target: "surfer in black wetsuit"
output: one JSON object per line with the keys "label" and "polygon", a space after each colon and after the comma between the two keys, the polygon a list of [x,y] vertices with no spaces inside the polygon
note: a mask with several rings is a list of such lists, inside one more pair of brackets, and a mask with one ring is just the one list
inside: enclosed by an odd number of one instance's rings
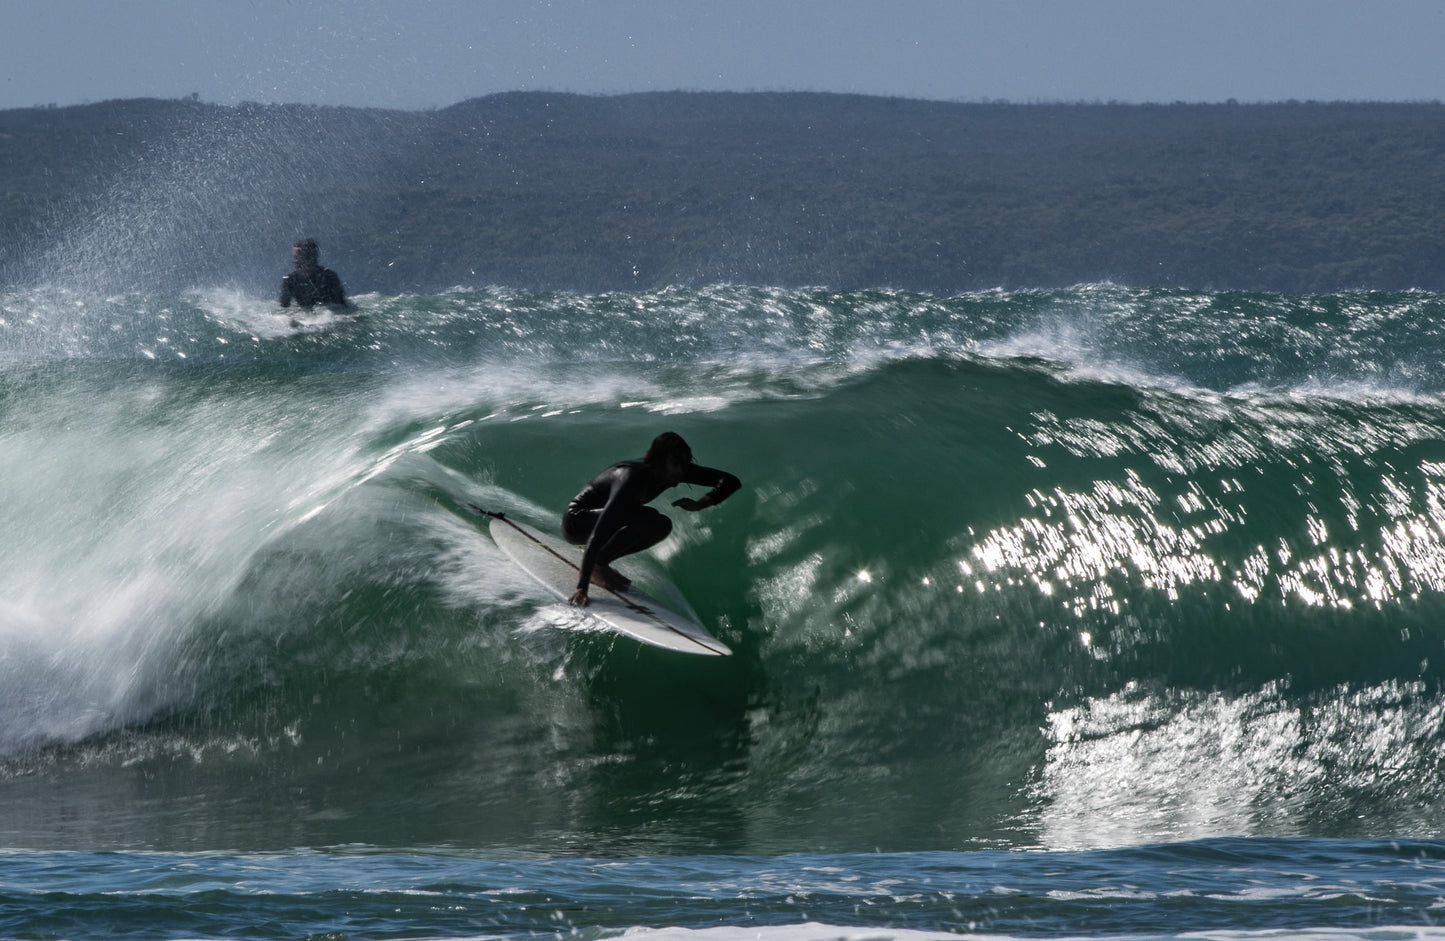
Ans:
{"label": "surfer in black wetsuit", "polygon": [[293,244],[293,271],[283,277],[280,299],[282,308],[290,307],[293,301],[301,308],[309,309],[318,304],[333,306],[347,306],[347,300],[339,276],[333,271],[319,265],[319,248],[315,239],[303,238]]}
{"label": "surfer in black wetsuit", "polygon": [[672,520],[647,504],[666,490],[680,483],[712,487],[700,500],[686,497],[673,501],[672,506],[693,512],[718,504],[740,488],[740,480],[732,474],[693,463],[691,449],[681,436],[667,431],[655,439],[643,459],[620,462],[603,471],[570,501],[562,520],[563,535],[570,543],[586,546],[580,568],[579,584],[568,603],[586,607],[590,583],[615,591],[625,591],[631,582],[611,568],[611,563],[621,557],[647,549],[670,535]]}

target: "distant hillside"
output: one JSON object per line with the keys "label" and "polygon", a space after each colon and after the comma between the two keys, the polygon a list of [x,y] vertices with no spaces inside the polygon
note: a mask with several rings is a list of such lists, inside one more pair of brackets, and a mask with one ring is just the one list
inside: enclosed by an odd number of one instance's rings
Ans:
{"label": "distant hillside", "polygon": [[1355,288],[1445,288],[1445,108],[1438,104],[1116,105],[961,104],[816,94],[652,94],[600,97],[517,92],[422,112],[142,100],[0,113],[0,276],[9,281],[55,280],[111,289],[231,284],[270,292],[288,265],[289,243],[299,234],[313,234],[352,292],[425,290],[479,284],[597,290],[718,282],[908,288],[944,293],[996,287],[1045,287],[1100,280],[1142,285],[1305,292]]}

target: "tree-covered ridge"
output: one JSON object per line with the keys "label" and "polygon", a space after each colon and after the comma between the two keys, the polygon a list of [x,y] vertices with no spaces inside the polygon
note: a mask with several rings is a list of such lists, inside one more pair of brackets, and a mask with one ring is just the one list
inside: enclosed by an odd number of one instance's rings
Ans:
{"label": "tree-covered ridge", "polygon": [[231,281],[268,290],[284,269],[293,236],[314,234],[352,292],[420,290],[475,284],[602,290],[723,281],[849,288],[888,286],[943,292],[999,287],[1045,287],[1100,280],[1142,285],[1311,292],[1351,288],[1445,288],[1440,246],[1445,232],[1445,108],[1438,104],[1133,105],[946,103],[820,94],[649,94],[602,97],[515,92],[424,112],[142,100],[0,112],[0,265],[7,279],[31,278],[49,264],[108,266],[142,278],[200,284]]}

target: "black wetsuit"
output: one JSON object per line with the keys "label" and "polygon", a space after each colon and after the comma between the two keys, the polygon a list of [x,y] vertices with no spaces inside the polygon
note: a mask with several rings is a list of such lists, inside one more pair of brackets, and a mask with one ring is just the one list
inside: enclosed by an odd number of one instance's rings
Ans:
{"label": "black wetsuit", "polygon": [[[601,473],[573,498],[563,515],[563,535],[573,544],[586,546],[580,568],[579,589],[588,587],[593,568],[598,564],[609,564],[617,558],[640,551],[658,543],[671,532],[671,519],[647,505],[672,485],[641,459],[613,464]],[[739,479],[730,473],[690,463],[680,482],[712,488],[704,497],[711,506],[720,503],[741,487]]]}
{"label": "black wetsuit", "polygon": [[309,309],[317,304],[336,305],[347,305],[345,293],[338,275],[332,270],[322,267],[318,267],[308,273],[298,268],[283,278],[280,300],[281,307],[289,307],[293,301],[300,307]]}

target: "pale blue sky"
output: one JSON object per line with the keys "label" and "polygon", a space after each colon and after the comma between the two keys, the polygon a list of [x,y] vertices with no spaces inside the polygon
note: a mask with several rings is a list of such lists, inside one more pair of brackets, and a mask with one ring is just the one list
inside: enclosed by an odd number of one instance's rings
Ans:
{"label": "pale blue sky", "polygon": [[1445,0],[1216,0],[1198,3],[1166,0],[670,0],[223,0],[0,0],[0,108],[136,97],[178,98],[197,92],[204,101],[314,103],[418,109],[507,90],[549,90],[607,94],[646,90],[831,91],[949,100],[1095,101],[1445,100]]}

